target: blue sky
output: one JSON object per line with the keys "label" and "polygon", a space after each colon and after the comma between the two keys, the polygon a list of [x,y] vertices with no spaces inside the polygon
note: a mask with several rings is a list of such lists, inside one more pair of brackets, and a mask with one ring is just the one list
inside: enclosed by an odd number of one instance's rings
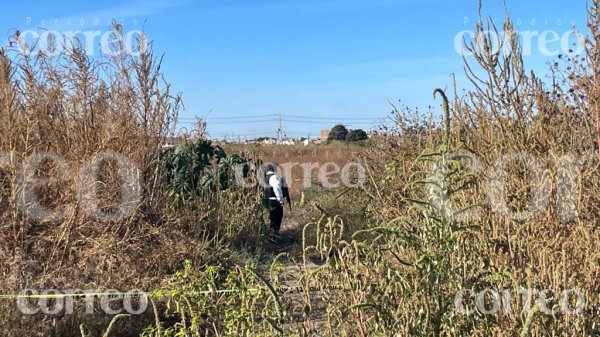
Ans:
{"label": "blue sky", "polygon": [[[186,109],[181,114],[183,127],[195,116],[206,116],[212,137],[253,137],[259,135],[274,135],[276,128],[274,117],[219,120],[223,117],[284,114],[302,116],[306,118],[284,118],[283,129],[289,136],[315,135],[319,129],[331,127],[337,119],[355,128],[370,128],[391,110],[388,101],[396,102],[399,98],[406,105],[425,111],[429,105],[438,105],[431,96],[432,88],[451,86],[450,73],[457,73],[459,88],[469,87],[464,75],[462,59],[455,49],[455,38],[462,30],[473,30],[477,16],[477,0],[277,0],[214,0],[194,1],[190,0],[60,1],[24,1],[4,3],[0,18],[0,33],[8,35],[13,28],[24,30],[40,27],[58,31],[95,29],[106,30],[108,22],[113,18],[123,22],[126,30],[144,29],[154,44],[156,54],[165,54],[163,71],[175,90],[182,92]],[[507,0],[507,5],[519,31],[554,31],[561,35],[571,30],[572,20],[580,30],[585,31],[585,1],[577,0],[543,1],[539,0],[525,1]],[[545,73],[546,63],[554,58],[541,55],[535,39],[534,45],[532,54],[525,59],[527,66],[541,73]],[[488,0],[483,2],[483,13],[502,21],[505,12],[501,0]],[[316,117],[309,123],[308,117]]]}

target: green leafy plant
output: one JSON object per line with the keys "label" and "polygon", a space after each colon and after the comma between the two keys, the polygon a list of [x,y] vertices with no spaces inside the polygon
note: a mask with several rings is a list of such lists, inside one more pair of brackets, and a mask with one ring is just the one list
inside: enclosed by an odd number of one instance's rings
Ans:
{"label": "green leafy plant", "polygon": [[161,336],[166,337],[219,335],[232,337],[250,333],[257,336],[283,336],[282,324],[285,320],[285,314],[279,295],[272,284],[276,284],[281,268],[274,264],[268,277],[261,276],[254,265],[224,267],[215,265],[204,266],[202,270],[196,269],[190,261],[186,260],[182,269],[174,274],[166,285],[153,293],[153,298],[157,301],[165,302],[165,310],[158,316],[155,324],[146,328],[142,336],[147,337]]}
{"label": "green leafy plant", "polygon": [[154,161],[153,188],[160,186],[166,186],[169,198],[172,198],[171,209],[178,210],[188,201],[204,191],[211,192],[228,189],[233,184],[235,177],[235,170],[239,168],[243,178],[247,177],[250,171],[249,161],[244,159],[237,155],[227,156],[224,150],[218,146],[213,146],[210,141],[202,140],[163,149]]}

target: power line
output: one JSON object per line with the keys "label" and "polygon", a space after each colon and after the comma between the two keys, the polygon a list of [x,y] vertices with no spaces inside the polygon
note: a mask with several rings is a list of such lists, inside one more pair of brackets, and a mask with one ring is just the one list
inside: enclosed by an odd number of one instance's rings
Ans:
{"label": "power line", "polygon": [[[255,123],[260,123],[279,122],[278,117],[273,119],[255,120],[235,120],[224,122],[226,121],[217,121],[215,122],[209,121],[205,122],[209,125],[219,125]],[[343,120],[336,120],[336,122],[323,120],[312,120],[284,119],[282,117],[281,121],[289,122],[294,123],[317,124],[329,124],[329,125],[338,123],[345,124]],[[353,124],[363,124],[361,125],[370,124],[374,124],[382,122],[382,120],[348,120]],[[185,125],[195,124],[195,122],[189,121],[178,121],[179,124],[187,124]]]}
{"label": "power line", "polygon": [[[261,118],[270,117],[274,117],[278,115],[273,114],[269,114],[267,115],[263,115],[243,116],[237,116],[217,117],[208,117],[204,119],[206,120],[220,120],[241,119]],[[178,119],[181,120],[195,120],[195,118],[186,117],[182,117]]]}
{"label": "power line", "polygon": [[[345,126],[354,128],[379,125],[385,122],[390,117],[327,117],[284,114],[265,114],[263,115],[233,116],[213,117],[209,117],[202,120],[210,127],[212,125],[233,125],[261,123],[275,126],[275,132],[260,132],[239,134],[226,132],[210,136],[214,139],[237,139],[241,141],[242,138],[247,139],[255,139],[259,137],[264,137],[275,138],[280,145],[284,137],[288,137],[299,138],[308,136],[310,138],[311,132],[306,130],[299,132],[285,132],[283,126],[283,122],[298,126],[304,124],[318,125],[319,128],[329,127],[334,124],[344,124]],[[184,118],[178,118],[178,125],[193,125],[198,122],[198,118]]]}
{"label": "power line", "polygon": [[[329,125],[336,124],[329,121],[307,121],[288,119],[283,119],[283,121],[295,123],[312,124],[319,124],[323,125],[325,124]],[[354,124],[360,125],[373,124],[377,123],[380,121],[371,120],[373,121],[367,122],[362,122],[356,121],[351,124]],[[343,123],[342,124],[348,125],[350,124]]]}
{"label": "power line", "polygon": [[[236,120],[226,122],[224,121],[211,122],[207,121],[208,126],[209,125],[213,125],[215,124],[220,125],[224,124],[226,125],[233,124],[237,124],[258,123],[264,123],[273,122],[277,120],[275,119],[267,119],[265,120],[247,120],[241,121],[243,120],[234,121]],[[182,121],[181,124],[194,124],[194,122],[188,121]]]}
{"label": "power line", "polygon": [[[328,120],[332,121],[349,120],[363,121],[374,120],[378,120],[387,119],[387,116],[381,117],[382,116],[370,117],[325,117],[316,116],[300,115],[278,114],[271,114],[267,115],[240,116],[216,117],[210,117],[203,119],[206,121],[216,120],[217,121],[237,120],[241,120],[261,118],[265,118],[276,119],[280,117],[287,118],[299,119],[308,120]],[[182,117],[177,119],[180,121],[196,121],[196,118]]]}
{"label": "power line", "polygon": [[213,139],[214,138],[225,138],[236,139],[240,138],[245,139],[268,138],[271,138],[276,139],[273,134],[260,134],[250,135],[238,134],[240,135],[234,134],[218,134],[216,135],[211,135]]}
{"label": "power line", "polygon": [[343,120],[376,120],[385,119],[388,117],[325,117],[313,116],[291,115],[281,115],[284,117],[288,117],[296,119],[301,119],[322,120],[332,120],[336,121]]}

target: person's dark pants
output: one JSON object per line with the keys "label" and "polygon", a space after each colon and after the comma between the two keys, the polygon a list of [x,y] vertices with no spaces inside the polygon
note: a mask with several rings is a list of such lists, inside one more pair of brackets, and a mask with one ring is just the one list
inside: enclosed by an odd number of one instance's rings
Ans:
{"label": "person's dark pants", "polygon": [[274,202],[272,208],[271,206],[269,211],[270,219],[270,226],[275,232],[279,232],[283,218],[283,206],[278,202]]}

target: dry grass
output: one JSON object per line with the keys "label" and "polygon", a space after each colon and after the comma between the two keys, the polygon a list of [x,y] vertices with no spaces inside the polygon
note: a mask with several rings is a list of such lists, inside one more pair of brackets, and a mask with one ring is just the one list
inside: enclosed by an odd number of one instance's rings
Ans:
{"label": "dry grass", "polygon": [[[254,216],[244,213],[255,207],[245,207],[253,201],[244,197],[252,191],[239,191],[215,201],[208,200],[193,209],[185,209],[177,214],[171,212],[165,198],[149,199],[146,190],[152,162],[172,127],[180,106],[180,97],[171,91],[160,70],[160,63],[149,48],[137,58],[126,55],[102,60],[90,60],[81,47],[56,57],[30,56],[23,50],[31,46],[21,46],[21,50],[0,49],[0,184],[3,188],[0,195],[0,287],[3,293],[16,293],[26,288],[43,289],[152,289],[161,283],[167,275],[178,269],[185,258],[195,258],[199,264],[220,258],[220,254],[207,254],[208,249],[232,244],[239,233],[246,231]],[[78,318],[92,327],[102,325],[105,321],[91,317],[67,316],[45,317],[41,315],[21,317],[14,303],[3,301],[0,305],[0,313],[4,322],[1,334],[9,336],[37,335],[78,336]],[[139,190],[142,200],[117,221],[100,221],[89,215],[88,204],[82,203],[89,194],[78,194],[78,187],[96,188],[99,209],[103,215],[115,214],[116,206],[132,200],[123,200],[122,173],[131,173],[130,189]],[[131,170],[117,169],[117,162],[111,159],[100,161],[97,174],[84,178],[78,175],[95,154],[119,154],[131,164]],[[225,216],[231,209],[213,207],[216,202],[223,202],[237,209],[246,222],[240,226],[238,218]],[[31,191],[47,211],[45,216],[38,217],[32,210],[34,199],[27,199],[26,191]],[[45,159],[36,165],[26,165],[28,158],[48,153],[63,160]],[[34,186],[41,178],[47,181]],[[246,232],[245,240],[253,236]]]}
{"label": "dry grass", "polygon": [[[549,88],[533,75],[526,72],[515,40],[506,40],[517,52],[511,55],[493,54],[488,47],[474,51],[476,64],[466,64],[474,90],[463,97],[455,97],[449,106],[452,117],[450,146],[442,145],[443,131],[430,132],[425,122],[410,124],[403,113],[398,113],[400,134],[412,136],[401,141],[391,136],[381,147],[387,154],[365,154],[371,169],[373,183],[366,187],[377,224],[355,234],[350,242],[340,239],[341,222],[333,218],[316,225],[322,237],[314,246],[307,246],[308,252],[329,258],[329,267],[305,274],[307,285],[345,284],[352,291],[343,293],[324,290],[330,335],[351,336],[356,335],[443,336],[595,336],[600,333],[597,326],[600,258],[596,248],[600,238],[597,226],[600,201],[597,192],[599,185],[596,128],[597,119],[595,61],[600,52],[595,44],[589,45],[589,55],[584,59],[568,59],[554,69],[556,87]],[[541,312],[539,304],[527,309],[520,296],[514,296],[508,313],[464,315],[456,310],[453,297],[464,288],[479,292],[485,289],[549,289],[559,292],[570,289],[582,292],[588,302],[580,315],[570,315],[563,311],[553,315]],[[498,160],[506,155],[526,154],[506,165],[506,175],[497,175]],[[470,205],[477,213],[470,219],[455,218],[449,210],[467,210]],[[463,153],[479,161],[481,170],[476,170],[466,161],[446,154]],[[599,4],[592,6],[591,27],[597,27]],[[531,176],[526,168],[538,164],[542,167],[538,176]],[[506,191],[505,205],[488,196]],[[470,69],[482,70],[488,75],[477,78]],[[549,308],[558,308],[561,304],[555,299],[548,302]],[[513,25],[507,19],[503,30],[510,31]],[[307,300],[317,301],[316,296],[307,291]],[[481,35],[486,25],[482,23],[477,30]],[[472,298],[468,303],[473,308],[475,303]]]}
{"label": "dry grass", "polygon": [[[0,248],[0,288],[8,293],[27,288],[155,288],[161,284],[172,309],[165,316],[160,305],[146,336],[163,336],[162,331],[198,336],[258,335],[279,336],[597,336],[599,315],[600,232],[597,227],[599,217],[598,106],[598,33],[600,1],[595,0],[589,17],[593,35],[585,59],[566,59],[553,70],[555,86],[548,88],[534,74],[526,73],[516,40],[505,41],[514,47],[511,55],[493,54],[490,47],[474,51],[475,61],[466,65],[473,90],[442,105],[452,117],[441,127],[396,110],[397,127],[366,148],[335,144],[305,147],[228,146],[226,151],[280,163],[336,163],[339,167],[356,160],[365,166],[368,179],[364,187],[335,195],[333,201],[369,216],[363,228],[349,227],[344,216],[325,215],[304,227],[301,259],[287,258],[300,272],[281,276],[282,265],[241,267],[232,263],[232,247],[241,242],[259,251],[259,189],[235,189],[197,196],[197,204],[187,205],[179,212],[171,211],[160,189],[141,202],[137,210],[121,221],[99,222],[89,218],[76,204],[76,179],[54,180],[37,191],[46,208],[69,206],[62,221],[31,219],[18,204],[23,196],[18,183],[19,165],[30,155],[50,151],[64,157],[71,170],[78,172],[88,157],[97,152],[114,151],[135,162],[142,182],[149,176],[152,161],[180,105],[162,79],[151,53],[138,59],[116,59],[106,63],[91,62],[78,52],[58,60],[0,53],[0,150],[7,154],[2,160]],[[520,296],[513,299],[509,313],[465,315],[455,310],[454,297],[461,288],[521,289],[582,290],[588,303],[580,315],[544,314],[537,304],[524,311]],[[83,320],[98,336],[110,322],[110,317],[20,317],[12,307],[4,305],[0,312],[10,335],[31,335],[40,332],[56,336],[80,335],[77,326]],[[93,184],[100,185],[100,202],[106,211],[114,210],[122,193],[114,186],[120,181],[108,161]],[[286,277],[301,285],[300,295],[280,294],[271,287],[281,284]],[[33,177],[49,177],[62,170],[52,160],[41,163],[42,169],[27,171]],[[507,166],[505,176],[496,172],[498,158],[527,153]],[[231,294],[194,295],[209,288],[234,288]],[[463,158],[452,157],[449,153],[462,153],[478,159],[480,171]],[[455,217],[451,209],[478,211],[472,218]],[[533,179],[525,168],[536,163],[544,167]],[[296,190],[301,171],[293,171],[290,179]],[[496,192],[505,192],[505,205],[494,199]],[[485,79],[475,76],[479,69],[488,74]],[[565,155],[584,158],[576,164]],[[513,25],[507,19],[503,28],[509,32]],[[481,23],[476,30],[496,29]],[[179,274],[183,259],[191,260]]]}
{"label": "dry grass", "polygon": [[[279,164],[282,168],[288,165],[292,169],[286,174],[286,178],[291,188],[291,192],[294,197],[297,197],[299,192],[308,188],[320,188],[321,183],[319,180],[319,170],[327,164],[334,164],[341,168],[350,163],[360,163],[360,155],[370,148],[365,145],[358,145],[342,142],[334,142],[327,144],[312,145],[306,146],[302,145],[286,146],[269,145],[247,144],[228,144],[223,147],[229,153],[234,153],[243,154],[248,158],[259,158],[263,163],[271,162]],[[333,183],[340,181],[340,173],[334,173],[334,167],[330,166],[323,169],[330,173],[330,181]],[[311,179],[310,186],[305,186],[304,182],[310,175]],[[301,165],[314,165],[309,169],[304,169]]]}

